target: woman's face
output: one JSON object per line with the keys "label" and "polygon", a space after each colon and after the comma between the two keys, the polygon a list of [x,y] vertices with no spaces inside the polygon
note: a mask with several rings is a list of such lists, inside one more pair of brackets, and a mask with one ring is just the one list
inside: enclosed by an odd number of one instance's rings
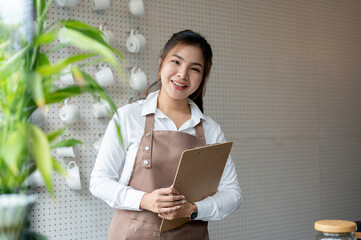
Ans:
{"label": "woman's face", "polygon": [[197,90],[202,80],[204,69],[204,61],[202,52],[200,48],[195,46],[190,45],[178,44],[172,49],[168,52],[165,58],[160,71],[161,82],[162,84],[161,91],[166,94],[170,97],[177,100],[187,99],[191,94]]}

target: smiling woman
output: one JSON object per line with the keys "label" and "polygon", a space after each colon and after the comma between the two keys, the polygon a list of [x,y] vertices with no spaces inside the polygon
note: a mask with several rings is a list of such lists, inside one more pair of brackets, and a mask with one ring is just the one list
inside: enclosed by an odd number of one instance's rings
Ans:
{"label": "smiling woman", "polygon": [[[114,117],[107,129],[91,176],[90,191],[116,209],[108,234],[108,240],[130,239],[160,239],[209,239],[207,221],[222,219],[237,209],[241,202],[241,192],[232,158],[228,158],[217,193],[197,202],[189,202],[184,195],[171,186],[174,178],[180,157],[184,150],[215,143],[225,142],[224,135],[218,124],[209,117],[203,114],[203,91],[212,62],[212,51],[210,46],[202,36],[190,30],[186,30],[173,35],[164,48],[159,59],[158,81],[160,90],[150,94],[145,99],[118,109],[119,115]],[[194,220],[178,228],[163,232],[159,232],[162,219],[172,220],[180,218],[187,218]],[[116,137],[115,123],[120,123],[124,145],[120,144]]]}
{"label": "smiling woman", "polygon": [[186,103],[188,98],[192,93],[196,91],[201,83],[203,74],[203,68],[204,62],[202,52],[200,48],[195,46],[189,45],[179,44],[171,50],[163,62],[162,66],[160,70],[160,77],[162,84],[162,90],[159,97],[159,102],[163,102],[165,103],[169,101],[180,100]]}

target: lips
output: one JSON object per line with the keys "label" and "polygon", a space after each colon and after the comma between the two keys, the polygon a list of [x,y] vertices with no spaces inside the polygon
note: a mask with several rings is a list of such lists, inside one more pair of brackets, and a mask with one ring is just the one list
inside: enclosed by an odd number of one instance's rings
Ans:
{"label": "lips", "polygon": [[182,88],[182,89],[187,87],[187,85],[181,84],[181,83],[174,80],[171,80],[172,83],[176,86],[180,88]]}

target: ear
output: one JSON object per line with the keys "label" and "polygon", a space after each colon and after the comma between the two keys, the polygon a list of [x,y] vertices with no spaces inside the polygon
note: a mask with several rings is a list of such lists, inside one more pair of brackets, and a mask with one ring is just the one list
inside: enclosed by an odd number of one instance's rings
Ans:
{"label": "ear", "polygon": [[161,63],[161,58],[159,58],[159,67]]}

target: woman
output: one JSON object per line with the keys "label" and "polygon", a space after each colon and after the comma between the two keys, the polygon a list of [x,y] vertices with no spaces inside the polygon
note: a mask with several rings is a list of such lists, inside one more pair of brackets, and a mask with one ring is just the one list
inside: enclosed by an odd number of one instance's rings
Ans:
{"label": "woman", "polygon": [[[103,200],[116,210],[108,234],[108,240],[134,239],[208,239],[207,221],[222,219],[238,208],[241,202],[241,191],[238,183],[234,165],[230,156],[225,167],[217,193],[199,202],[188,202],[187,197],[180,194],[171,185],[173,181],[180,157],[183,150],[225,141],[223,133],[217,123],[207,116],[203,115],[203,103],[202,99],[207,78],[209,74],[212,62],[212,51],[210,46],[202,36],[190,30],[186,30],[175,34],[169,39],[161,53],[159,61],[158,82],[161,90],[150,94],[145,99],[118,109],[119,117],[114,117],[107,129],[90,179],[90,190],[93,195]],[[170,220],[180,218],[189,218],[193,221],[173,230],[162,233],[158,232],[162,218]],[[115,120],[120,124],[123,140],[123,147],[120,143],[117,135]]]}

